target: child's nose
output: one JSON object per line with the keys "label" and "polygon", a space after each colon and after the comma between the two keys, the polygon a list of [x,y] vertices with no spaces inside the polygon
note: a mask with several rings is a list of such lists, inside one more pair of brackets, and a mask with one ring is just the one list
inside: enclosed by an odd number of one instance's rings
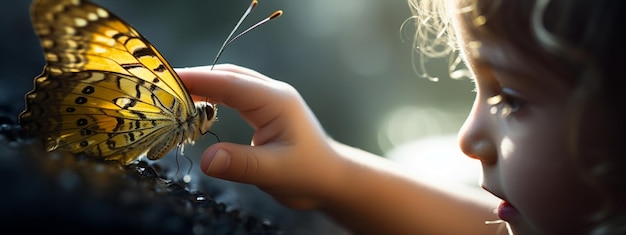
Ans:
{"label": "child's nose", "polygon": [[458,139],[461,150],[466,155],[471,158],[477,159],[483,162],[483,164],[495,164],[497,160],[497,149],[489,137],[491,125],[491,116],[488,110],[484,110],[484,108],[489,108],[488,105],[482,105],[476,100],[472,109],[459,133]]}

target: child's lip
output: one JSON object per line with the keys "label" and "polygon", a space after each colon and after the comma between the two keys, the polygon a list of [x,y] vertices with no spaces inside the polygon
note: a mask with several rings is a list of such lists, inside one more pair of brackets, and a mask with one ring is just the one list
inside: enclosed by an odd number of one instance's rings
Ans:
{"label": "child's lip", "polygon": [[497,214],[500,219],[507,221],[507,220],[512,218],[515,216],[519,215],[519,211],[511,204],[505,198],[491,190],[485,185],[482,185],[483,190],[484,189],[495,196],[501,199],[502,199],[502,201],[499,205],[497,209]]}
{"label": "child's lip", "polygon": [[507,221],[512,218],[518,215],[519,215],[519,211],[512,205],[506,201],[502,201],[498,207],[497,210],[497,214],[500,219]]}

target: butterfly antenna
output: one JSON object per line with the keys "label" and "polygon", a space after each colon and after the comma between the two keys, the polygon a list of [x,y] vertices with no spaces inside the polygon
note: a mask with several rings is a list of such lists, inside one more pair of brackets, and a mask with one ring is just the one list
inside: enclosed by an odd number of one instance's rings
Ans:
{"label": "butterfly antenna", "polygon": [[224,42],[220,48],[211,66],[210,70],[213,70],[213,68],[222,54],[226,47],[238,38],[244,34],[272,19],[276,18],[283,14],[282,10],[278,10],[276,11],[268,17],[258,22],[252,26],[237,35],[233,37],[233,36],[241,24],[245,19],[250,12],[258,5],[258,0],[253,0],[250,5],[244,13],[229,35]]}
{"label": "butterfly antenna", "polygon": [[222,45],[212,64],[211,69],[212,70],[214,66],[224,50],[230,39],[234,34],[241,24],[252,10],[258,5],[258,1],[256,0],[252,0],[251,4],[249,6],[244,13],[226,39]]}
{"label": "butterfly antenna", "polygon": [[282,15],[283,14],[282,10],[278,10],[276,11],[266,18],[258,22],[242,32],[237,35],[228,41],[227,42],[225,45],[226,47],[231,43],[241,36],[263,24]]}

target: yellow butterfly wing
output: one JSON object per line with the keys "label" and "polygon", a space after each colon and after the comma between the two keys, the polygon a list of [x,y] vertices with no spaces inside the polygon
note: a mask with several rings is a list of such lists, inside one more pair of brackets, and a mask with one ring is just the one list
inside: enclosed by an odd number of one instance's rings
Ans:
{"label": "yellow butterfly wing", "polygon": [[193,103],[183,84],[171,67],[153,45],[128,24],[105,9],[87,1],[71,0],[36,0],[31,7],[31,16],[35,30],[40,39],[51,72],[72,72],[90,70],[100,70],[119,73],[140,78],[157,86],[176,97],[184,100],[188,109],[193,109]]}
{"label": "yellow butterfly wing", "polygon": [[132,27],[105,9],[87,1],[77,0],[35,0],[31,7],[31,16],[35,32],[39,36],[47,63],[42,74],[35,79],[35,88],[26,95],[26,109],[20,116],[20,124],[28,133],[41,139],[49,151],[60,149],[76,153],[83,153],[90,157],[121,161],[127,164],[149,149],[148,158],[157,160],[176,145],[192,141],[207,130],[215,117],[215,111],[210,104],[204,104],[197,108],[179,77],[158,51]]}

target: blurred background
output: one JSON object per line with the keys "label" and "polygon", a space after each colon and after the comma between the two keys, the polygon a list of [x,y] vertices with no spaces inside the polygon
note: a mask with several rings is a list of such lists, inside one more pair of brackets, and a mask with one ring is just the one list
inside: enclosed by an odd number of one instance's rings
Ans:
{"label": "blurred background", "polygon": [[[430,61],[427,65],[431,74],[440,77],[438,83],[418,76],[413,69],[412,50],[413,22],[401,29],[402,23],[411,16],[406,0],[312,0],[261,0],[258,6],[243,24],[243,29],[279,9],[285,11],[283,16],[252,31],[232,44],[224,52],[219,63],[233,63],[254,69],[275,79],[285,81],[299,90],[328,133],[335,139],[371,152],[404,161],[417,160],[416,168],[433,171],[433,165],[420,164],[430,159],[446,169],[434,167],[441,177],[457,177],[476,185],[478,162],[471,162],[469,168],[456,145],[455,136],[471,107],[474,95],[472,82],[468,79],[454,80],[447,76],[448,58]],[[224,40],[249,4],[249,0],[194,0],[178,1],[156,0],[114,1],[96,1],[132,25],[158,49],[173,67],[186,67],[210,64]],[[28,8],[31,1],[12,1],[4,4],[0,14],[2,38],[0,60],[0,103],[9,105],[7,112],[17,114],[24,109],[23,95],[33,88],[33,78],[40,73],[44,64],[41,48],[30,23]],[[218,121],[211,130],[224,142],[249,143],[253,130],[231,110],[221,107]],[[195,161],[205,148],[216,141],[214,137],[206,135],[192,147],[187,147],[185,153]]]}

